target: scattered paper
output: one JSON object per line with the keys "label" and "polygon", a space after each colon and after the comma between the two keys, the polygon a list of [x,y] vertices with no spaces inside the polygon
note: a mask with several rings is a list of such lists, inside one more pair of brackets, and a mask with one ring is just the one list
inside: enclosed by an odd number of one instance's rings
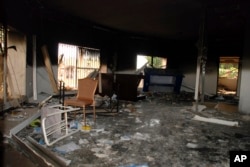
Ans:
{"label": "scattered paper", "polygon": [[150,127],[153,127],[160,124],[160,120],[156,119],[151,119],[150,122]]}
{"label": "scattered paper", "polygon": [[73,142],[70,142],[70,143],[57,147],[55,147],[55,151],[59,152],[60,153],[65,154],[76,150],[81,148],[81,147]]}
{"label": "scattered paper", "polygon": [[186,147],[187,146],[189,148],[198,148],[198,145],[193,143],[187,143]]}

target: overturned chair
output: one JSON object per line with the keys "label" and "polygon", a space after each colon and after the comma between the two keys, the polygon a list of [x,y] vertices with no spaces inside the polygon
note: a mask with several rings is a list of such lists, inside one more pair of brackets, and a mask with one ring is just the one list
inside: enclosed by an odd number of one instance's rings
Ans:
{"label": "overturned chair", "polygon": [[73,128],[69,128],[68,115],[69,112],[73,112],[80,109],[81,108],[75,108],[68,106],[56,105],[52,105],[54,106],[47,106],[42,108],[41,111],[41,122],[42,130],[44,138],[45,143],[49,146],[50,146],[62,139],[75,133],[78,131],[78,128],[72,129]]}
{"label": "overturned chair", "polygon": [[94,121],[96,117],[95,108],[95,102],[94,97],[98,82],[99,81],[89,78],[85,78],[83,79],[79,79],[78,82],[78,92],[76,97],[75,98],[65,99],[64,101],[64,105],[56,105],[43,107],[41,110],[41,119],[42,129],[44,137],[45,143],[49,146],[50,146],[68,136],[72,135],[78,131],[80,131],[78,127],[73,128],[69,128],[68,115],[70,112],[74,112],[79,111],[81,106],[83,109],[83,116],[85,126],[86,124],[86,107],[89,106],[93,106]]}
{"label": "overturned chair", "polygon": [[88,106],[92,106],[93,108],[94,122],[96,118],[95,100],[94,98],[98,83],[98,80],[97,80],[90,78],[84,78],[82,79],[78,79],[78,92],[76,97],[74,98],[66,99],[64,100],[64,104],[65,106],[69,106],[82,107],[83,109],[83,117],[84,123],[86,126],[86,107]]}

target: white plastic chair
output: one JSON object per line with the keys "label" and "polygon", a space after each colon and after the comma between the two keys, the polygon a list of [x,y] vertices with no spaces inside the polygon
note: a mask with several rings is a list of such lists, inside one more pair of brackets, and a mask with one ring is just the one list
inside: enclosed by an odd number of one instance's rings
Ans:
{"label": "white plastic chair", "polygon": [[77,126],[76,129],[69,129],[68,124],[68,112],[77,111],[75,110],[80,110],[80,108],[73,108],[69,106],[55,105],[53,106],[51,106],[43,107],[41,111],[41,122],[42,130],[44,137],[45,143],[49,146],[50,146],[62,139],[75,133],[79,130]]}

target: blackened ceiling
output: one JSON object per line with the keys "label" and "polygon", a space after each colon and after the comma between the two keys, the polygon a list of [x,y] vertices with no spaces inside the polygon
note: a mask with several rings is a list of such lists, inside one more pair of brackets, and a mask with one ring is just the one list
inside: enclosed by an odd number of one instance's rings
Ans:
{"label": "blackened ceiling", "polygon": [[4,0],[1,19],[5,20],[9,24],[22,30],[39,32],[45,25],[44,20],[49,20],[53,22],[66,22],[68,26],[83,25],[102,32],[117,32],[130,35],[130,37],[139,38],[149,37],[156,38],[187,41],[188,40],[197,41],[200,36],[199,30],[201,24],[205,23],[205,36],[210,42],[210,49],[212,44],[214,48],[224,49],[222,51],[233,50],[232,55],[241,49],[244,36],[246,21],[249,17],[250,0],[161,0],[69,0]]}
{"label": "blackened ceiling", "polygon": [[72,17],[81,22],[85,21],[91,23],[93,27],[105,30],[111,30],[122,31],[142,35],[173,39],[183,39],[196,38],[199,34],[199,28],[202,18],[205,12],[206,18],[206,27],[208,35],[215,36],[219,39],[223,37],[228,39],[233,38],[238,38],[244,30],[245,21],[248,13],[249,1],[247,0],[162,0],[81,0],[18,0],[5,0],[5,4],[6,17],[10,19],[14,17],[19,17],[19,22],[25,22],[26,17],[33,17],[37,16],[42,17],[53,17],[61,15],[62,19],[66,16]]}

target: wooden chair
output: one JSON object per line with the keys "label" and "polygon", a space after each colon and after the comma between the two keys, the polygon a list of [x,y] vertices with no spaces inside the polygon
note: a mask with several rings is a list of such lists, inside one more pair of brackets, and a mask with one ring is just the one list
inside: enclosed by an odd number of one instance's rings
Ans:
{"label": "wooden chair", "polygon": [[76,98],[69,99],[65,99],[64,101],[64,105],[66,106],[70,106],[83,107],[83,117],[85,125],[86,125],[86,107],[88,106],[92,106],[93,108],[94,122],[96,118],[95,103],[94,96],[97,88],[98,80],[95,80],[91,78],[84,78],[82,79],[78,79],[78,92]]}

